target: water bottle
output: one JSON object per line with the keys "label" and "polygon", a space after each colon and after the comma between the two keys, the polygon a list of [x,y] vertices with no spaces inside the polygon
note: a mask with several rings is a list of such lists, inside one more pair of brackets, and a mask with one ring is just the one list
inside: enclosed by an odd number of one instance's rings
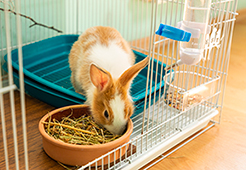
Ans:
{"label": "water bottle", "polygon": [[191,37],[189,42],[185,42],[181,41],[180,44],[180,59],[177,63],[176,65],[186,64],[187,65],[194,65],[198,63],[201,59],[203,57],[204,47],[205,49],[206,34],[210,32],[210,26],[208,26],[209,14],[210,12],[211,0],[186,0],[185,5],[184,11],[183,20],[180,24],[180,29],[191,33]]}

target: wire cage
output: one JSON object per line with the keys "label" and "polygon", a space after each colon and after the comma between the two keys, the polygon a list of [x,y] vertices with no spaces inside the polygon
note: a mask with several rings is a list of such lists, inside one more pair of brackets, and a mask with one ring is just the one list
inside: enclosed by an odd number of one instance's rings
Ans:
{"label": "wire cage", "polygon": [[[28,79],[28,70],[25,66],[28,62],[28,53],[24,50],[29,44],[33,53],[37,53],[36,57],[28,64],[32,64],[45,54],[38,55],[39,45],[35,46],[39,42],[62,36],[77,36],[82,33],[88,28],[99,25],[104,26],[110,26],[116,28],[129,43],[135,52],[144,56],[149,55],[151,59],[147,68],[144,86],[146,90],[144,97],[138,102],[142,104],[142,110],[131,118],[133,122],[134,128],[129,142],[77,169],[138,169],[187,138],[199,131],[192,139],[220,122],[227,75],[233,29],[236,16],[237,0],[211,0],[208,23],[210,30],[207,35],[202,59],[197,65],[182,65],[178,67],[171,67],[170,72],[165,71],[165,65],[172,65],[179,60],[180,42],[156,35],[155,32],[161,23],[176,27],[183,19],[185,4],[185,0],[107,0],[103,1],[95,0],[21,0],[2,0],[0,4],[0,60],[1,64],[0,75],[0,91],[1,125],[0,149],[4,162],[0,164],[0,169],[19,169],[19,156],[23,155],[26,169],[35,169],[29,164],[32,160],[28,158],[28,136],[26,128],[30,122],[26,122],[26,115],[29,114],[25,107],[25,92],[30,94],[29,86],[41,86],[37,80]],[[23,148],[18,148],[17,128],[15,106],[17,105],[14,93],[19,88],[20,98]],[[110,160],[113,155],[124,150],[128,150],[120,158],[110,163],[105,163],[106,159]],[[7,139],[7,133],[13,133],[12,144]],[[8,154],[9,147],[15,151],[13,155]],[[55,93],[54,89],[48,89],[46,93]],[[11,124],[13,129],[6,129],[6,124]],[[6,117],[11,117],[11,122],[6,122]],[[46,48],[52,48],[52,44],[47,44]],[[64,58],[68,57],[68,53],[63,53]],[[11,58],[15,55],[17,62]],[[11,108],[10,111],[6,111],[6,107]],[[18,68],[14,68],[14,61]],[[191,2],[196,1],[186,0]]]}

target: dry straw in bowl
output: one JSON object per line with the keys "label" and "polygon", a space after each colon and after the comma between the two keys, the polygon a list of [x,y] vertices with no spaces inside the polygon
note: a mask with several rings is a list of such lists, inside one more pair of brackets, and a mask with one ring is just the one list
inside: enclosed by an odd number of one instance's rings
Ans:
{"label": "dry straw in bowl", "polygon": [[42,122],[45,126],[45,130],[47,134],[56,139],[62,141],[66,143],[80,145],[91,145],[108,143],[117,139],[121,136],[119,135],[114,135],[107,130],[107,129],[99,127],[95,122],[91,116],[84,115],[78,118],[72,117],[73,113],[73,111],[71,108],[71,113],[68,117],[64,117],[59,121],[54,118],[52,119],[50,115],[49,117],[49,121],[47,122]]}

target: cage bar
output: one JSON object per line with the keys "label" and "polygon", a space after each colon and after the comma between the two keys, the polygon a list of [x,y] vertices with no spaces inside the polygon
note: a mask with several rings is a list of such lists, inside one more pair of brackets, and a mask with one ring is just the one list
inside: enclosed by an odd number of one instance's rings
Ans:
{"label": "cage bar", "polygon": [[[23,155],[26,169],[29,169],[28,149],[27,145],[28,141],[26,129],[29,125],[26,121],[25,90],[25,56],[23,50],[26,45],[35,43],[56,36],[72,34],[79,35],[88,28],[97,25],[110,26],[116,28],[129,43],[133,49],[150,57],[145,85],[145,98],[141,101],[143,105],[143,111],[132,118],[134,129],[129,142],[105,154],[83,166],[79,169],[137,169],[154,159],[179,143],[186,140],[183,144],[167,154],[162,156],[161,160],[212,127],[221,120],[230,53],[234,25],[236,18],[237,0],[212,0],[210,9],[209,20],[211,31],[208,35],[203,58],[198,65],[173,67],[167,74],[163,64],[171,65],[179,60],[180,43],[167,38],[155,35],[155,31],[161,22],[175,27],[182,19],[184,8],[185,0],[160,0],[156,1],[144,0],[123,1],[117,0],[108,0],[104,1],[94,0],[55,0],[51,1],[45,0],[34,1],[28,0],[14,2],[6,0],[0,2],[0,7],[4,7],[4,11],[0,11],[0,34],[2,38],[0,42],[0,60],[1,66],[7,64],[7,74],[1,67],[0,74],[0,99],[3,146],[6,169],[9,169],[9,158],[5,119],[6,114],[3,95],[9,95],[10,99],[14,146],[15,168],[20,169],[19,151],[16,130],[14,92],[18,86],[20,93],[24,151]],[[62,31],[62,33],[37,25],[30,28],[32,21],[7,11],[11,7],[10,2],[14,7],[15,12],[24,14],[48,26],[52,26]],[[12,63],[12,51],[18,48],[19,82],[14,82]],[[188,106],[188,100],[194,92],[203,96],[202,100]],[[123,156],[116,160],[116,154]],[[195,136],[187,140],[193,133]],[[164,84],[157,84],[164,80]],[[127,147],[128,151],[122,154]],[[4,59],[6,55],[8,64]],[[204,87],[208,89],[201,92]],[[108,164],[113,156],[113,161]],[[56,80],[61,83],[64,80]],[[156,162],[146,168],[153,166]],[[178,95],[174,95],[176,91]]]}

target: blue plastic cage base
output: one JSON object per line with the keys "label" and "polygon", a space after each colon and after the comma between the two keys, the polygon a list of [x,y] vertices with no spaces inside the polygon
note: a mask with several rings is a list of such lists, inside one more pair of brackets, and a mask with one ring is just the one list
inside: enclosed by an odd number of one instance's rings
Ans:
{"label": "blue plastic cage base", "polygon": [[[76,104],[84,104],[86,97],[75,92],[70,80],[71,73],[68,62],[68,56],[73,43],[78,39],[78,35],[62,35],[47,39],[31,44],[22,47],[23,55],[23,70],[25,78],[24,80],[26,93],[34,97],[55,107],[61,107]],[[131,94],[132,98],[135,103],[135,109],[134,116],[143,111],[146,88],[147,73],[148,67],[145,67],[134,80],[131,87]],[[154,59],[153,69],[152,88],[149,87],[147,94],[148,96],[151,91],[152,96],[155,92],[159,97],[159,93],[164,94],[164,80],[160,81],[161,63]],[[19,79],[18,72],[19,68],[18,61],[18,49],[12,50],[12,61],[14,81],[17,86],[19,86]],[[146,57],[146,55],[136,51],[134,51],[137,63]],[[163,63],[163,69],[167,66]],[[155,71],[158,64],[158,72]],[[165,92],[169,87],[166,85]],[[157,79],[155,83],[156,73],[157,75]],[[5,60],[7,61],[7,56],[5,56]],[[163,76],[165,75],[165,71],[163,71]],[[6,64],[4,67],[7,70]],[[153,102],[153,96],[152,98],[151,102]],[[153,91],[154,88],[156,92]]]}

